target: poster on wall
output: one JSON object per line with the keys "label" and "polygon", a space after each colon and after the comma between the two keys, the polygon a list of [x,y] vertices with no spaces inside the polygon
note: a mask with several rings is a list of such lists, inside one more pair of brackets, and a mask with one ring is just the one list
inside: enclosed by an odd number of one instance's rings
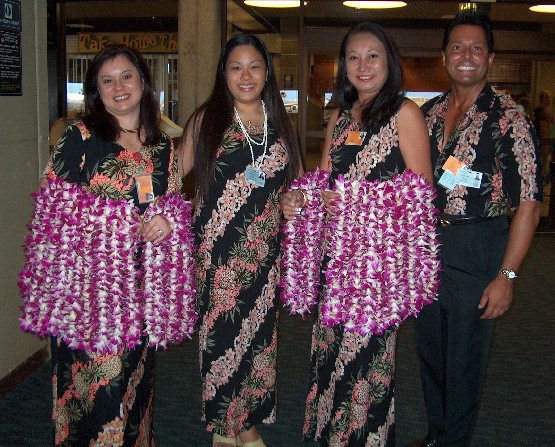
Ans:
{"label": "poster on wall", "polygon": [[22,68],[21,45],[21,6],[19,0],[0,0],[0,96],[7,96],[22,95]]}

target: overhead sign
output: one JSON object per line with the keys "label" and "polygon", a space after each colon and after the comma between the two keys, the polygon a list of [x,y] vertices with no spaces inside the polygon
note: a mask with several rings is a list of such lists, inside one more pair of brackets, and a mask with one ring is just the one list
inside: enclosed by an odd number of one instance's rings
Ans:
{"label": "overhead sign", "polygon": [[0,30],[12,31],[21,32],[22,28],[21,23],[21,7],[20,0],[0,0]]}
{"label": "overhead sign", "polygon": [[78,49],[79,53],[96,53],[102,50],[107,46],[114,44],[122,44],[126,46],[137,50],[141,52],[156,53],[176,53],[178,49],[178,37],[177,33],[79,33],[78,40]]}

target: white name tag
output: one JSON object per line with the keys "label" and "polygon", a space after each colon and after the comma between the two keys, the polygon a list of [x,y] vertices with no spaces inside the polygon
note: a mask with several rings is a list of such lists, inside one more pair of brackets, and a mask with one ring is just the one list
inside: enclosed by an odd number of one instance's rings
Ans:
{"label": "white name tag", "polygon": [[456,177],[451,171],[445,170],[442,175],[438,182],[439,185],[447,189],[452,190],[456,185]]}
{"label": "white name tag", "polygon": [[456,176],[456,180],[458,185],[474,188],[480,188],[482,176],[483,174],[480,172],[467,169],[459,169]]}
{"label": "white name tag", "polygon": [[266,176],[264,172],[262,170],[254,168],[250,166],[247,166],[246,171],[246,181],[257,186],[262,187],[265,185],[265,180]]}

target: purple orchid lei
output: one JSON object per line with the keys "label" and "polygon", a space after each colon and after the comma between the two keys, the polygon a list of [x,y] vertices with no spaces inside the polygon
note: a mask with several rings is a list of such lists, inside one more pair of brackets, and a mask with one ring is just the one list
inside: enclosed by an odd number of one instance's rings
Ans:
{"label": "purple orchid lei", "polygon": [[167,194],[145,211],[145,221],[157,214],[162,214],[170,223],[173,229],[169,236],[158,244],[147,243],[143,251],[145,310],[145,333],[149,335],[149,345],[164,348],[169,344],[178,344],[193,333],[198,317],[195,308],[196,304],[194,242],[192,231],[192,204],[183,200],[180,194]]}
{"label": "purple orchid lei", "polygon": [[298,314],[305,316],[316,305],[320,281],[320,269],[322,256],[324,228],[326,212],[320,190],[328,188],[330,172],[316,169],[293,181],[290,189],[301,189],[306,197],[306,202],[303,207],[301,214],[294,219],[285,222],[283,226],[282,253],[281,258],[280,299],[289,307],[292,314]]}
{"label": "purple orchid lei", "polygon": [[[341,176],[336,181],[333,190],[341,195],[335,201],[335,216],[329,216],[325,225],[326,253],[330,258],[325,270],[326,286],[323,293],[321,312],[322,323],[327,326],[342,325],[346,331],[356,332],[362,335],[383,333],[388,327],[397,326],[409,316],[418,314],[424,305],[431,303],[436,297],[439,284],[439,243],[436,232],[437,211],[432,202],[435,197],[435,191],[425,178],[406,171],[385,182],[360,180],[350,181]],[[291,274],[284,272],[286,278],[281,282],[288,285],[290,300],[294,299],[293,293],[305,285],[290,280]],[[318,250],[311,241],[307,241],[305,250]],[[288,256],[293,250],[286,246],[282,256]],[[306,270],[313,267],[303,265],[296,268]]]}
{"label": "purple orchid lei", "polygon": [[[137,267],[136,253],[142,243],[136,232],[138,221],[135,206],[127,201],[102,198],[85,190],[78,185],[55,178],[33,196],[35,205],[25,242],[25,265],[19,276],[20,293],[23,298],[21,328],[42,337],[50,335],[60,337],[73,349],[89,350],[103,354],[116,354],[123,346],[130,348],[140,344],[142,335],[149,336],[149,345],[164,348],[168,342],[177,343],[192,333],[197,317],[193,310],[194,304],[192,237],[189,233],[191,204],[176,194],[160,198],[148,215],[161,209],[174,226],[171,236],[155,247],[150,242],[144,245],[144,259],[154,253],[156,261],[147,260],[143,274]],[[167,279],[168,277],[189,280],[184,285]],[[176,325],[174,319],[188,317]],[[146,284],[144,291],[141,287],[141,279]]]}
{"label": "purple orchid lei", "polygon": [[341,194],[335,204],[335,215],[328,220],[329,234],[328,248],[330,259],[325,272],[326,286],[322,308],[322,323],[328,326],[342,324],[346,330],[362,334],[382,334],[388,327],[397,326],[409,316],[418,314],[424,305],[431,303],[436,297],[439,284],[439,242],[436,231],[437,210],[432,203],[436,193],[424,177],[407,171],[387,181],[348,181],[339,176],[333,190]]}

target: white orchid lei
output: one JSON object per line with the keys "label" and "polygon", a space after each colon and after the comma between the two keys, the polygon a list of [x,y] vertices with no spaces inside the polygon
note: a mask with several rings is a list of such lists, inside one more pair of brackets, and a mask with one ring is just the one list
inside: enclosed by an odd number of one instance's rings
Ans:
{"label": "white orchid lei", "polygon": [[[397,326],[410,315],[417,315],[424,306],[436,299],[439,282],[439,244],[436,232],[437,209],[432,204],[436,192],[423,177],[406,171],[387,181],[346,180],[341,176],[336,180],[333,190],[341,195],[335,202],[335,216],[329,216],[325,225],[326,245],[325,254],[331,258],[325,269],[326,286],[323,295],[321,309],[322,324],[329,326],[342,325],[346,330],[362,334],[380,334],[389,327]],[[307,300],[303,289],[307,285],[299,280],[304,275],[298,272],[314,269],[312,265],[301,265],[295,260],[296,275],[283,268],[282,294],[293,313],[300,313],[297,309],[311,308],[317,299],[312,296]],[[298,239],[292,248],[293,239],[285,235],[282,265],[292,264],[289,258],[314,260],[315,256],[305,252],[321,253],[323,241],[315,238]],[[313,220],[321,217],[321,211],[308,208],[296,219],[298,228],[308,224],[315,227]],[[306,184],[306,190],[320,188],[322,186]],[[309,173],[307,183],[313,177]]]}
{"label": "white orchid lei", "polygon": [[61,337],[71,348],[114,354],[124,347],[132,348],[140,343],[143,335],[148,336],[150,346],[164,348],[170,343],[178,343],[192,334],[198,317],[193,309],[195,305],[193,243],[191,232],[191,205],[178,194],[168,194],[147,209],[145,219],[161,211],[171,223],[174,231],[160,244],[145,243],[143,247],[142,270],[138,268],[137,252],[142,242],[136,234],[138,219],[134,205],[126,201],[99,197],[74,184],[55,178],[33,196],[36,203],[25,242],[25,265],[19,276],[20,292],[23,298],[21,328],[42,337],[50,335]]}

